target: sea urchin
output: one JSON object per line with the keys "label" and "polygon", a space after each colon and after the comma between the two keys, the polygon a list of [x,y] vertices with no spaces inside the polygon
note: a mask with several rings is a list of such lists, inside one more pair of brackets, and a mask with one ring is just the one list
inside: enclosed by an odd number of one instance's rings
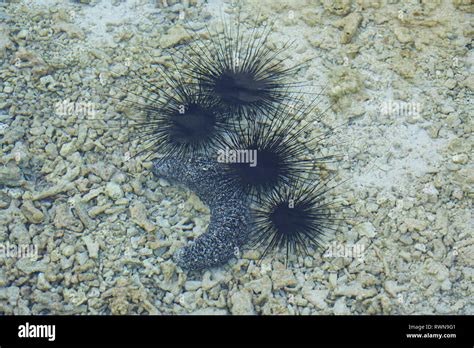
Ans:
{"label": "sea urchin", "polygon": [[215,152],[227,131],[231,129],[231,124],[223,115],[214,99],[207,96],[196,86],[176,82],[172,92],[162,91],[162,95],[148,100],[146,104],[138,106],[144,113],[144,117],[138,119],[134,126],[136,136],[143,147],[139,153],[145,152],[160,155],[164,157],[174,156],[180,158],[197,157]]}
{"label": "sea urchin", "polygon": [[[225,154],[246,154],[247,156],[235,156],[231,158],[218,158],[219,162],[225,162],[225,168],[228,179],[245,194],[258,197],[277,187],[290,184],[298,180],[305,180],[311,173],[315,163],[313,159],[306,158],[307,150],[306,145],[298,139],[307,128],[299,125],[299,116],[292,114],[289,107],[281,105],[276,112],[279,116],[271,122],[239,122],[238,132],[230,133],[224,142]],[[254,161],[243,160],[242,157],[250,159]]]}
{"label": "sea urchin", "polygon": [[274,50],[270,48],[269,39],[271,28],[266,25],[262,30],[252,29],[249,36],[245,37],[239,23],[234,33],[229,25],[224,24],[224,30],[223,35],[208,32],[211,38],[209,43],[198,42],[190,46],[191,54],[183,58],[190,66],[189,76],[195,79],[207,95],[217,99],[221,107],[232,117],[245,117],[252,120],[262,115],[273,116],[269,111],[275,108],[277,104],[286,102],[289,96],[288,92],[301,84],[288,81],[302,66],[285,67],[282,54],[292,46],[291,42],[286,42],[279,48]]}
{"label": "sea urchin", "polygon": [[289,254],[308,255],[308,246],[316,248],[321,246],[326,232],[335,229],[338,220],[332,210],[334,203],[329,201],[325,194],[331,189],[322,183],[313,186],[295,183],[293,185],[277,188],[261,200],[254,209],[254,227],[250,235],[254,246],[264,246],[262,258],[272,249],[285,250],[287,262]]}

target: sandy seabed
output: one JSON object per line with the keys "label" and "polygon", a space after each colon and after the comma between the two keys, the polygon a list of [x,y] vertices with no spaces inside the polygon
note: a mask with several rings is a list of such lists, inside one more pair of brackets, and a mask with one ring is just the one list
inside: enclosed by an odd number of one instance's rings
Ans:
{"label": "sandy seabed", "polygon": [[198,273],[188,273],[177,267],[172,258],[177,249],[206,230],[210,212],[193,193],[151,175],[151,162],[131,155],[138,149],[123,121],[134,110],[117,100],[142,92],[139,78],[156,80],[156,65],[171,66],[170,53],[198,37],[206,38],[206,26],[217,26],[224,16],[232,23],[238,17],[230,1],[91,1],[20,0],[0,3],[0,314],[397,314],[474,314],[472,299],[474,247],[472,209],[474,174],[472,158],[472,95],[474,87],[472,38],[474,5],[462,0],[426,1],[293,1],[243,0],[239,11],[242,22],[269,21],[275,26],[270,41],[276,45],[295,39],[286,61],[290,65],[309,60],[297,77],[320,92],[322,114],[314,113],[314,123],[336,128],[324,151],[343,155],[340,162],[326,166],[343,183],[330,193],[344,202],[348,226],[327,239],[327,249],[315,251],[285,267],[283,254],[273,253],[258,264],[259,250],[243,250],[225,266]]}

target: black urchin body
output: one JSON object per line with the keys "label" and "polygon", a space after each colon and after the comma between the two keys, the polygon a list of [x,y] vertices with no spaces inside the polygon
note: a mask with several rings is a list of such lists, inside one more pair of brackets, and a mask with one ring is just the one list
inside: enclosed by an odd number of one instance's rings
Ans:
{"label": "black urchin body", "polygon": [[196,193],[203,202],[209,206],[211,216],[211,220],[207,231],[190,244],[179,250],[175,255],[176,262],[183,268],[191,270],[198,270],[220,265],[226,262],[235,255],[239,248],[248,241],[250,215],[247,200],[236,188],[226,183],[224,172],[221,164],[213,160],[204,158],[183,160],[175,158],[168,158],[155,162],[153,169],[155,175],[166,178],[184,185]]}
{"label": "black urchin body", "polygon": [[140,107],[146,115],[135,123],[136,133],[139,141],[143,146],[141,153],[146,152],[160,155],[164,157],[174,156],[182,158],[195,157],[212,153],[216,151],[224,136],[233,126],[224,116],[215,100],[207,96],[194,86],[178,84],[171,93],[164,93],[165,97],[151,99],[148,104]]}
{"label": "black urchin body", "polygon": [[325,193],[331,189],[322,184],[311,186],[304,184],[295,184],[282,188],[278,188],[261,200],[253,212],[254,218],[254,225],[251,235],[253,244],[264,248],[263,257],[271,250],[277,249],[286,251],[286,261],[290,253],[296,255],[307,255],[309,246],[316,248],[321,246],[326,232],[334,230],[337,220],[332,209],[333,203],[327,200]]}
{"label": "black urchin body", "polygon": [[229,135],[224,144],[227,152],[232,153],[242,152],[249,154],[253,151],[255,159],[255,164],[227,161],[225,168],[228,180],[248,195],[258,198],[278,187],[291,184],[296,181],[304,181],[311,173],[315,162],[304,157],[307,151],[305,145],[299,141],[298,137],[304,132],[305,128],[298,126],[298,120],[287,112],[286,107],[277,112],[286,115],[276,118],[270,123],[251,123],[245,127],[241,124],[238,132]]}
{"label": "black urchin body", "polygon": [[266,28],[262,30],[252,29],[249,37],[245,38],[239,26],[234,34],[229,26],[224,27],[223,38],[216,33],[211,34],[210,43],[197,43],[191,46],[192,54],[183,59],[189,63],[191,69],[188,76],[194,78],[208,96],[216,99],[221,107],[232,117],[255,119],[262,115],[273,115],[269,111],[273,110],[276,105],[291,101],[289,92],[300,84],[287,81],[302,67],[300,65],[288,68],[283,64],[282,53],[291,47],[291,43],[286,43],[280,48],[276,50],[269,49],[269,35],[272,29]]}

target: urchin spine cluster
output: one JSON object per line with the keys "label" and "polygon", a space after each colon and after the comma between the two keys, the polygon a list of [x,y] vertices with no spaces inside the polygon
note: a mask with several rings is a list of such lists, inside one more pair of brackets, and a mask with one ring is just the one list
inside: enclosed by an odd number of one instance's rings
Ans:
{"label": "urchin spine cluster", "polygon": [[275,51],[267,46],[272,27],[265,25],[263,30],[251,29],[251,33],[246,39],[238,23],[236,32],[232,32],[230,24],[227,28],[224,22],[224,37],[220,39],[218,35],[208,44],[197,43],[191,47],[191,54],[182,58],[190,64],[191,68],[187,75],[196,80],[207,96],[216,99],[228,115],[234,118],[246,118],[252,121],[259,118],[262,113],[267,117],[272,117],[275,107],[282,103],[291,101],[288,92],[297,88],[300,84],[286,81],[300,69],[300,65],[287,68],[283,65],[284,59],[279,55],[291,47],[291,43],[287,42],[280,48]]}
{"label": "urchin spine cluster", "polygon": [[295,181],[304,181],[305,175],[309,173],[314,166],[314,160],[305,159],[306,146],[299,141],[298,137],[306,128],[298,126],[301,114],[292,114],[287,106],[281,105],[274,111],[275,118],[271,121],[250,123],[244,126],[240,125],[239,129],[226,139],[224,146],[232,151],[255,151],[257,165],[251,166],[247,163],[229,163],[224,168],[230,180],[244,191],[247,195],[254,196],[258,199],[272,190],[282,186],[290,184]]}
{"label": "urchin spine cluster", "polygon": [[327,200],[325,195],[329,189],[326,184],[321,182],[312,185],[297,182],[285,187],[277,188],[262,199],[258,207],[253,210],[253,222],[256,228],[250,236],[253,246],[264,246],[263,257],[272,249],[286,250],[286,261],[288,261],[290,253],[301,254],[308,254],[308,247],[317,248],[321,246],[326,232],[334,229],[336,219],[333,215],[333,202]]}
{"label": "urchin spine cluster", "polygon": [[[165,78],[173,88],[163,98],[149,99],[142,107],[146,116],[137,129],[147,137],[140,140],[148,144],[148,150],[162,157],[155,160],[153,168],[154,174],[182,184],[195,192],[211,210],[211,220],[208,230],[194,241],[176,253],[175,257],[179,265],[190,270],[198,270],[223,264],[235,255],[236,251],[251,239],[257,244],[265,247],[264,256],[270,249],[286,247],[287,257],[290,251],[307,252],[306,243],[314,246],[333,220],[329,206],[321,204],[321,191],[307,188],[306,176],[310,175],[315,161],[304,159],[305,147],[298,138],[307,128],[298,124],[313,108],[294,107],[294,102],[302,102],[288,92],[294,84],[286,81],[295,68],[284,68],[278,55],[282,50],[273,52],[266,47],[269,31],[259,38],[253,30],[249,40],[244,40],[239,26],[236,37],[224,37],[224,41],[212,40],[209,47],[199,43],[190,48],[197,57],[185,59],[190,67],[189,71],[179,71],[192,79],[191,83],[172,79],[168,73]],[[218,152],[224,150],[233,151],[256,151],[258,164],[254,166],[244,163],[218,163]],[[250,205],[257,207],[252,212]]]}
{"label": "urchin spine cluster", "polygon": [[153,87],[148,90],[154,95],[145,99],[145,103],[135,105],[138,110],[142,112],[142,116],[134,117],[133,122],[134,133],[142,146],[141,152],[151,156],[159,154],[163,157],[178,157],[182,158],[208,156],[215,152],[223,140],[224,135],[234,127],[232,120],[227,119],[221,111],[220,106],[216,100],[205,95],[200,88],[195,88],[179,79],[174,79],[168,75],[165,81],[169,81],[172,92],[161,91],[161,95],[155,94]]}

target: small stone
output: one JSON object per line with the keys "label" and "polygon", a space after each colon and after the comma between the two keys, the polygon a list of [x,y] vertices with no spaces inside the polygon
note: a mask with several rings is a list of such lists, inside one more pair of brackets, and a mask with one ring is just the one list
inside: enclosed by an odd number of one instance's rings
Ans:
{"label": "small stone", "polygon": [[272,284],[271,280],[269,276],[265,275],[265,276],[247,283],[247,287],[257,293],[268,295],[271,293],[272,288]]}
{"label": "small stone", "polygon": [[297,285],[297,282],[295,277],[293,273],[290,269],[277,269],[279,270],[274,270],[272,273],[272,278],[274,289],[280,289],[286,287],[292,287]]}
{"label": "small stone", "polygon": [[387,280],[384,285],[384,288],[387,292],[389,294],[393,297],[396,297],[398,292],[400,291],[400,287],[398,286],[396,281],[391,280]]}
{"label": "small stone", "polygon": [[423,192],[430,196],[435,197],[437,197],[439,194],[439,192],[435,187],[433,183],[427,183],[423,189]]}
{"label": "small stone", "polygon": [[351,5],[352,1],[350,0],[323,0],[322,4],[323,4],[324,8],[331,13],[342,16],[348,14],[351,10]]}
{"label": "small stone", "polygon": [[37,288],[44,291],[49,290],[51,287],[51,285],[46,278],[44,273],[39,273],[38,276],[37,284]]}
{"label": "small stone", "polygon": [[449,279],[445,279],[442,283],[441,285],[441,289],[445,291],[447,291],[451,290],[452,286],[452,284],[450,280]]}
{"label": "small stone", "polygon": [[413,38],[410,34],[410,32],[407,28],[403,27],[397,27],[394,29],[394,33],[397,39],[400,43],[406,43],[413,42]]}
{"label": "small stone", "polygon": [[411,262],[412,258],[412,256],[409,252],[405,251],[400,251],[400,257],[404,260],[408,262]]}
{"label": "small stone", "polygon": [[39,193],[34,193],[32,197],[32,201],[41,200],[50,197],[63,192],[71,190],[75,187],[74,183],[65,181],[62,181],[62,182]]}
{"label": "small stone", "polygon": [[117,184],[113,182],[109,182],[106,186],[105,192],[111,199],[116,200],[120,199],[124,197],[124,193],[119,184]]}
{"label": "small stone", "polygon": [[373,226],[371,222],[364,222],[364,223],[357,225],[355,228],[360,236],[365,236],[369,238],[373,238],[376,234],[376,230],[374,226]]}
{"label": "small stone", "polygon": [[15,187],[16,186],[21,186],[22,176],[20,169],[16,166],[9,166],[11,165],[6,166],[0,165],[0,185],[11,186]]}
{"label": "small stone", "polygon": [[53,87],[56,85],[56,81],[54,80],[53,76],[49,75],[47,75],[40,78],[40,84],[44,86],[45,87]]}
{"label": "small stone", "polygon": [[433,258],[438,261],[442,261],[445,257],[446,253],[446,248],[441,239],[436,239],[434,240],[433,241]]}
{"label": "small stone", "polygon": [[395,72],[401,76],[406,79],[410,79],[414,77],[415,74],[417,69],[415,63],[410,60],[406,58],[395,61],[395,62],[392,67],[392,68]]}
{"label": "small stone", "polygon": [[162,301],[167,304],[171,304],[172,303],[174,299],[174,295],[172,293],[168,292],[167,292],[164,297]]}
{"label": "small stone", "polygon": [[76,151],[77,148],[74,140],[70,142],[66,143],[61,147],[60,154],[61,156],[66,157]]}
{"label": "small stone", "polygon": [[122,198],[115,201],[116,206],[117,205],[122,205],[127,206],[129,204],[129,200],[126,198]]}
{"label": "small stone", "polygon": [[452,160],[453,162],[459,164],[465,164],[467,163],[469,159],[467,155],[465,154],[464,154],[453,155]]}
{"label": "small stone", "polygon": [[182,306],[187,309],[191,309],[192,310],[196,308],[196,297],[194,292],[185,292],[178,296],[178,303]]}
{"label": "small stone", "polygon": [[243,290],[232,294],[230,301],[232,306],[231,309],[231,313],[235,315],[250,315],[254,314],[254,308],[252,302],[251,294],[247,291]]}
{"label": "small stone", "polygon": [[443,85],[449,89],[454,89],[456,87],[457,83],[458,82],[454,79],[448,79],[442,84],[445,84]]}
{"label": "small stone", "polygon": [[[169,187],[170,185],[170,184],[166,179],[160,178],[158,180],[159,185],[163,187]],[[191,199],[192,195],[191,195],[189,199]]]}
{"label": "small stone", "polygon": [[98,162],[91,166],[91,168],[94,173],[98,176],[103,180],[108,182],[111,178],[116,172],[117,170],[114,166],[107,164],[103,162]]}
{"label": "small stone", "polygon": [[152,232],[156,230],[156,226],[154,225],[148,220],[146,212],[147,210],[145,205],[141,202],[137,202],[130,207],[130,211],[132,219],[135,223],[146,231],[148,232]]}
{"label": "small stone", "polygon": [[303,296],[307,300],[317,308],[320,309],[326,309],[328,304],[324,301],[329,293],[329,290],[313,290],[306,288],[304,288],[302,292]]}
{"label": "small stone", "polygon": [[77,200],[74,204],[75,209],[78,217],[85,227],[89,229],[93,229],[96,225],[95,221],[90,218],[87,212],[85,204]]}
{"label": "small stone", "polygon": [[51,143],[48,143],[45,148],[45,152],[52,158],[54,158],[58,156],[58,152],[57,147],[55,144]]}
{"label": "small stone", "polygon": [[330,273],[328,278],[329,284],[332,288],[335,288],[337,285],[337,274],[335,273]]}
{"label": "small stone", "polygon": [[360,283],[355,281],[347,284],[340,285],[335,289],[334,294],[340,296],[340,295],[348,297],[354,297],[358,299],[363,299],[372,297],[377,294],[377,290],[374,288],[364,289]]}
{"label": "small stone", "polygon": [[68,257],[74,254],[75,249],[74,246],[70,245],[68,245],[63,248],[62,253],[64,256]]}
{"label": "small stone", "polygon": [[344,44],[350,43],[357,30],[357,29],[361,22],[362,18],[362,16],[357,12],[353,12],[341,20],[337,22],[336,21],[336,26],[341,27],[343,31],[342,32],[340,41]]}
{"label": "small stone", "polygon": [[76,261],[77,261],[79,265],[84,265],[87,261],[89,258],[88,254],[86,252],[76,253]]}
{"label": "small stone", "polygon": [[470,144],[462,138],[454,138],[449,144],[447,149],[453,153],[466,153],[470,152],[471,148]]}
{"label": "small stone", "polygon": [[[471,73],[464,81],[462,81],[461,85],[468,88],[472,91],[474,91],[474,77]],[[0,57],[1,55],[1,42],[0,44]]]}
{"label": "small stone", "polygon": [[426,245],[421,243],[416,243],[414,246],[415,249],[420,251],[422,252],[426,252]]}
{"label": "small stone", "polygon": [[345,302],[345,298],[341,297],[343,298],[339,298],[335,303],[333,309],[334,314],[337,315],[346,315],[350,314],[350,310],[347,307]]}
{"label": "small stone", "polygon": [[5,209],[9,207],[11,202],[11,198],[10,197],[7,193],[0,191],[0,209]]}
{"label": "small stone", "polygon": [[82,197],[81,201],[84,203],[88,202],[93,199],[97,197],[104,191],[102,187],[99,188],[90,190],[87,194]]}
{"label": "small stone", "polygon": [[410,233],[405,233],[401,235],[400,235],[399,239],[403,244],[407,245],[411,245],[413,242],[413,240]]}
{"label": "small stone", "polygon": [[48,268],[48,265],[43,261],[37,261],[26,258],[21,258],[23,259],[18,260],[16,264],[16,267],[21,271],[27,274],[29,274],[37,272],[46,272]]}
{"label": "small stone", "polygon": [[69,206],[66,204],[60,204],[56,209],[54,220],[54,225],[58,228],[63,228],[67,230],[71,230],[75,232],[82,232],[84,228],[82,222],[74,217]]}
{"label": "small stone", "polygon": [[247,250],[242,254],[242,258],[244,259],[255,260],[259,260],[261,255],[260,254],[258,250]]}
{"label": "small stone", "polygon": [[38,224],[42,222],[44,218],[44,214],[38,209],[34,206],[32,202],[28,200],[29,201],[25,201],[21,207],[21,210],[26,219],[31,223],[36,224]]}
{"label": "small stone", "polygon": [[379,205],[373,202],[368,202],[366,206],[367,211],[370,212],[377,212],[379,208]]}
{"label": "small stone", "polygon": [[209,209],[208,208],[198,197],[195,193],[192,193],[188,199],[186,203],[187,204],[191,207],[197,211],[201,212],[208,213]]}
{"label": "small stone", "polygon": [[176,265],[173,263],[169,261],[168,261],[161,264],[161,270],[164,277],[164,281],[166,282],[170,281],[174,274],[176,269]]}
{"label": "small stone", "polygon": [[62,269],[65,270],[71,267],[74,261],[72,257],[70,258],[62,257],[60,263]]}
{"label": "small stone", "polygon": [[194,291],[200,288],[201,286],[201,282],[199,281],[186,281],[184,285],[185,290],[190,291]]}
{"label": "small stone", "polygon": [[7,284],[8,280],[5,270],[1,269],[0,270],[0,287],[5,287]]}
{"label": "small stone", "polygon": [[[18,222],[11,227],[10,236],[10,241],[14,241],[18,244],[23,244],[25,245],[30,243],[31,239],[30,234],[29,236],[28,230],[24,224]],[[17,249],[17,253],[21,251]]]}
{"label": "small stone", "polygon": [[9,28],[5,25],[2,24],[4,23],[0,23],[0,58],[2,58],[6,56],[6,50],[13,47],[13,44],[9,37]]}
{"label": "small stone", "polygon": [[452,197],[456,199],[461,200],[463,197],[463,192],[461,188],[457,187],[455,188],[454,189],[452,193]]}
{"label": "small stone", "polygon": [[426,271],[429,274],[435,275],[435,278],[440,282],[442,282],[449,278],[449,270],[443,263],[432,260],[428,260],[425,265]]}
{"label": "small stone", "polygon": [[412,218],[407,218],[405,221],[408,231],[412,232],[413,231],[421,231],[425,229],[427,225],[428,224],[424,221]]}
{"label": "small stone", "polygon": [[63,22],[53,26],[53,30],[57,33],[59,33],[63,32],[67,34],[69,38],[71,38],[84,39],[85,35],[84,33],[79,27],[69,23],[67,23]]}
{"label": "small stone", "polygon": [[206,291],[211,289],[215,287],[215,286],[219,284],[219,279],[211,278],[211,272],[207,271],[206,271],[203,276],[202,281],[202,289]]}
{"label": "small stone", "polygon": [[83,240],[87,248],[89,255],[90,258],[92,258],[96,259],[98,256],[99,248],[99,244],[93,240],[90,236],[85,236],[84,235]]}
{"label": "small stone", "polygon": [[167,48],[175,46],[178,44],[182,43],[190,39],[190,36],[188,32],[182,27],[178,25],[173,27],[164,35],[160,38],[159,42],[159,46],[162,48]]}
{"label": "small stone", "polygon": [[209,307],[205,308],[199,309],[189,314],[194,315],[226,315],[228,314],[226,310],[212,307]]}
{"label": "small stone", "polygon": [[19,30],[21,31],[16,35],[17,38],[22,39],[26,39],[28,36],[28,30],[24,29],[23,30]]}
{"label": "small stone", "polygon": [[[9,287],[0,289],[0,300],[8,300],[8,302],[12,305],[16,305],[20,297],[20,288],[15,286],[14,286]],[[0,303],[3,302],[5,301],[1,301]]]}

